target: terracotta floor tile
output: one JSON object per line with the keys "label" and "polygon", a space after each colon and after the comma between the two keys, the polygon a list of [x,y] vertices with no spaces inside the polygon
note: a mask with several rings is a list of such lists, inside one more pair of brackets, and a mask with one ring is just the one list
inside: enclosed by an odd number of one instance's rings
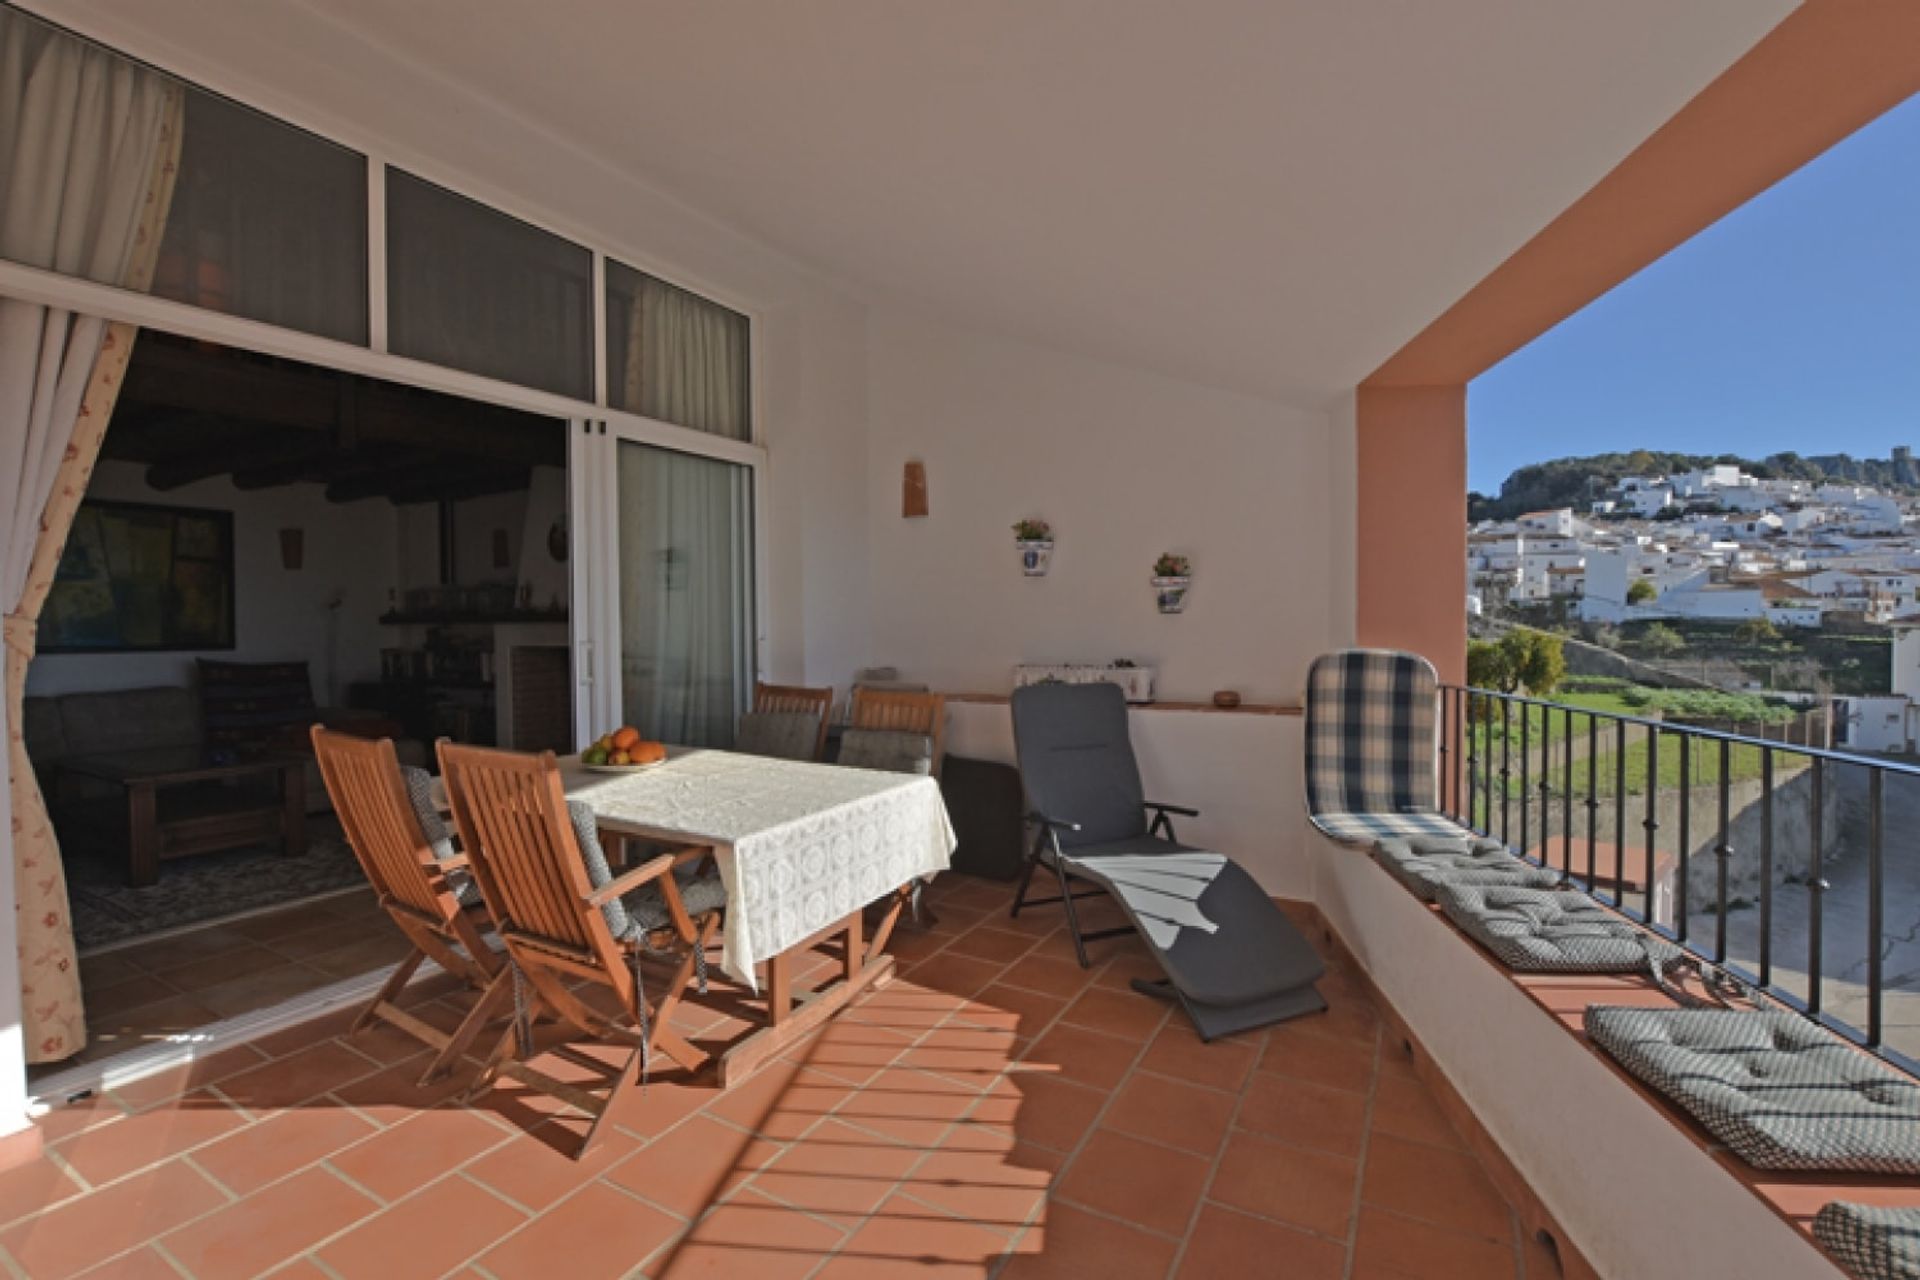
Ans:
{"label": "terracotta floor tile", "polygon": [[942,1076],[901,1068],[890,1068],[876,1076],[872,1084],[848,1097],[835,1113],[836,1119],[902,1142],[929,1148],[936,1144],[950,1126],[973,1109],[981,1095],[981,1090]]}
{"label": "terracotta floor tile", "polygon": [[434,1183],[414,1195],[396,1203],[318,1250],[317,1258],[344,1280],[423,1280],[442,1275],[482,1251],[527,1220],[521,1212],[477,1184],[457,1174]]}
{"label": "terracotta floor tile", "polygon": [[128,946],[109,953],[151,972],[162,972],[200,961],[246,951],[255,944],[244,930],[231,925],[212,925],[190,930],[170,938]]}
{"label": "terracotta floor tile", "polygon": [[338,978],[294,962],[243,974],[227,981],[196,988],[192,993],[193,999],[225,1018],[237,1017],[276,1005],[326,986]]}
{"label": "terracotta floor tile", "polygon": [[62,1280],[229,1202],[228,1197],[191,1166],[175,1160],[64,1204],[0,1233],[0,1243],[35,1280]]}
{"label": "terracotta floor tile", "polygon": [[791,1064],[777,1062],[767,1066],[745,1082],[714,1095],[707,1108],[709,1114],[778,1141],[790,1141],[846,1101],[854,1093],[853,1087],[828,1075]]}
{"label": "terracotta floor tile", "polygon": [[339,1172],[386,1201],[398,1199],[427,1182],[462,1165],[482,1153],[511,1140],[511,1136],[496,1123],[472,1111],[443,1107],[423,1112],[333,1156],[329,1163]]}
{"label": "terracotta floor tile", "polygon": [[1347,1251],[1344,1246],[1318,1236],[1212,1204],[1203,1206],[1192,1234],[1187,1241],[1176,1280],[1215,1280],[1222,1277],[1284,1276],[1288,1280],[1343,1280]]}
{"label": "terracotta floor tile", "polygon": [[1355,1162],[1329,1153],[1294,1147],[1240,1131],[1232,1135],[1207,1195],[1212,1201],[1336,1238],[1345,1238],[1349,1229],[1358,1167]]}
{"label": "terracotta floor tile", "polygon": [[1238,1093],[1253,1069],[1257,1058],[1257,1047],[1246,1039],[1234,1038],[1202,1042],[1183,1018],[1168,1023],[1158,1032],[1141,1061],[1140,1068],[1186,1082]]}
{"label": "terracotta floor tile", "polygon": [[1177,1236],[1184,1233],[1205,1188],[1212,1161],[1177,1152],[1104,1129],[1096,1130],[1056,1183],[1055,1194],[1060,1198],[1154,1231]]}
{"label": "terracotta floor tile", "polygon": [[1375,1047],[1371,1044],[1324,1035],[1309,1028],[1309,1021],[1305,1019],[1271,1029],[1258,1070],[1281,1074],[1324,1086],[1364,1094],[1370,1090],[1374,1069]]}
{"label": "terracotta floor tile", "polygon": [[97,1187],[229,1133],[248,1123],[248,1116],[211,1093],[200,1091],[180,1099],[176,1103],[91,1129],[54,1147],[55,1152],[89,1183]]}
{"label": "terracotta floor tile", "polygon": [[235,1280],[256,1276],[378,1210],[377,1202],[324,1168],[314,1168],[253,1194],[164,1237],[160,1243],[199,1280]]}
{"label": "terracotta floor tile", "polygon": [[1177,1246],[1172,1242],[1057,1202],[1048,1202],[1041,1221],[1028,1229],[1016,1244],[1013,1254],[1000,1276],[1004,1280],[1161,1280],[1172,1263]]}
{"label": "terracotta floor tile", "polygon": [[240,946],[227,952],[157,971],[164,979],[178,990],[191,994],[200,989],[231,981],[235,976],[287,965],[286,958],[252,942],[242,942]]}
{"label": "terracotta floor tile", "polygon": [[1011,1243],[1005,1235],[939,1213],[902,1196],[889,1200],[856,1231],[818,1274],[819,1280],[894,1280],[904,1274],[927,1280],[960,1280],[987,1276]]}
{"label": "terracotta floor tile", "polygon": [[216,1089],[234,1103],[255,1112],[295,1107],[377,1071],[375,1064],[330,1040],[217,1082]]}
{"label": "terracotta floor tile", "polygon": [[922,1069],[984,1084],[1009,1066],[1016,1056],[1017,1041],[1011,1032],[964,1026],[949,1026],[934,1029],[900,1057],[899,1065]]}
{"label": "terracotta floor tile", "polygon": [[933,1205],[958,1218],[1006,1232],[1015,1232],[1033,1218],[1065,1157],[1061,1153],[999,1135],[963,1134],[927,1155],[907,1179],[902,1190],[915,1199]]}
{"label": "terracotta floor tile", "polygon": [[601,1136],[583,1158],[576,1158],[578,1141],[556,1142],[539,1130],[518,1134],[466,1167],[462,1173],[530,1211],[539,1212],[620,1164],[641,1146],[641,1140],[615,1127]]}
{"label": "terracotta floor tile", "polygon": [[142,974],[87,995],[86,1011],[90,1022],[101,1021],[122,1015],[133,1009],[180,995],[181,990],[160,977],[147,973]]}
{"label": "terracotta floor tile", "polygon": [[377,932],[347,943],[339,947],[309,956],[302,963],[327,975],[333,980],[389,970],[411,951],[411,943],[399,933]]}
{"label": "terracotta floor tile", "polygon": [[[467,1089],[472,1083],[473,1070],[463,1067],[423,1087],[417,1083],[430,1059],[424,1050],[416,1057],[383,1067],[361,1059],[365,1066],[352,1074],[357,1077],[336,1085],[332,1092],[337,1101],[356,1108],[383,1126],[399,1123],[427,1109],[440,1106]],[[478,1109],[495,1110],[496,1100],[489,1096],[478,1100]],[[336,1041],[315,1048],[337,1048],[342,1054],[351,1052]],[[281,1061],[292,1061],[298,1054]]]}
{"label": "terracotta floor tile", "polygon": [[1094,974],[1071,960],[1031,955],[1008,967],[1000,979],[1001,983],[1061,999],[1070,999],[1091,985]]}
{"label": "terracotta floor tile", "polygon": [[1070,1151],[1080,1143],[1107,1102],[1107,1093],[1072,1083],[1055,1074],[1032,1071],[1018,1071],[1002,1078],[968,1117],[969,1123],[997,1127],[1023,1140],[1061,1151]]}
{"label": "terracotta floor tile", "polygon": [[915,1042],[908,1034],[893,1029],[835,1020],[797,1050],[792,1060],[850,1084],[865,1084],[881,1069],[891,1064]]}
{"label": "terracotta floor tile", "polygon": [[51,1146],[96,1126],[121,1119],[131,1111],[113,1091],[91,1092],[66,1104],[52,1106],[33,1121],[45,1145]]}
{"label": "terracotta floor tile", "polygon": [[243,1196],[379,1131],[371,1122],[340,1106],[315,1106],[278,1112],[194,1152],[194,1162],[229,1190]]}
{"label": "terracotta floor tile", "polygon": [[998,983],[981,992],[953,1015],[953,1022],[1005,1031],[1023,1039],[1029,1039],[1038,1035],[1056,1019],[1067,1003],[1065,999]]}
{"label": "terracotta floor tile", "polygon": [[946,953],[1004,965],[1017,959],[1035,946],[1037,940],[1028,934],[1006,930],[990,925],[982,925],[962,934],[947,945]]}
{"label": "terracotta floor tile", "polygon": [[1359,1158],[1367,1128],[1368,1099],[1362,1094],[1317,1085],[1290,1077],[1258,1072],[1245,1090],[1235,1124],[1239,1127],[1296,1145],[1331,1152],[1349,1158]]}
{"label": "terracotta floor tile", "polygon": [[1356,1231],[1352,1274],[1355,1279],[1379,1277],[1407,1277],[1419,1280],[1492,1280],[1517,1276],[1519,1260],[1513,1243],[1453,1231],[1363,1206]]}
{"label": "terracotta floor tile", "polygon": [[43,1155],[27,1163],[0,1172],[0,1223],[11,1222],[27,1214],[44,1211],[81,1193],[82,1187],[63,1167]]}
{"label": "terracotta floor tile", "polygon": [[826,1121],[770,1161],[753,1179],[752,1188],[780,1202],[854,1226],[858,1223],[845,1221],[871,1213],[923,1156],[923,1149],[895,1142],[835,1120]]}
{"label": "terracotta floor tile", "polygon": [[692,1228],[663,1258],[655,1263],[650,1273],[658,1280],[803,1280],[843,1241],[845,1232],[828,1222],[760,1196],[748,1188],[715,1209]]}
{"label": "terracotta floor tile", "polygon": [[127,956],[125,949],[79,956],[78,963],[83,988],[90,996],[111,986],[146,974],[147,970]]}
{"label": "terracotta floor tile", "polygon": [[250,940],[272,946],[275,940],[318,928],[330,929],[336,937],[342,921],[325,900],[311,900],[285,910],[254,916],[232,922],[221,928]]}
{"label": "terracotta floor tile", "polygon": [[1470,1153],[1410,1142],[1377,1132],[1370,1137],[1362,1193],[1363,1202],[1404,1216],[1453,1230],[1499,1240],[1512,1239],[1513,1213]]}
{"label": "terracotta floor tile", "polygon": [[1112,1090],[1125,1077],[1140,1049],[1139,1042],[1102,1034],[1062,1023],[1056,1025],[1037,1040],[1023,1056],[1024,1063],[1034,1066],[1052,1067],[1065,1079],[1102,1090]]}
{"label": "terracotta floor tile", "polygon": [[857,1000],[838,1017],[839,1022],[887,1027],[908,1034],[916,1034],[945,1022],[953,1014],[968,1003],[964,998],[922,987],[903,978],[878,991],[870,993]]}
{"label": "terracotta floor tile", "polygon": [[253,1042],[234,1046],[195,1058],[191,1062],[147,1076],[111,1090],[108,1095],[129,1109],[138,1111],[263,1064],[265,1057]]}
{"label": "terracotta floor tile", "polygon": [[[180,1273],[156,1248],[148,1247],[112,1259],[81,1274],[78,1280],[180,1280]],[[279,1280],[280,1273],[275,1273],[275,1280]]]}
{"label": "terracotta floor tile", "polygon": [[697,1114],[609,1169],[604,1178],[690,1221],[786,1149],[782,1146]]}
{"label": "terracotta floor tile", "polygon": [[545,1280],[560,1270],[571,1280],[615,1280],[634,1271],[650,1256],[683,1228],[680,1221],[605,1184],[594,1183],[553,1207],[480,1258],[480,1267],[500,1280]]}
{"label": "terracotta floor tile", "polygon": [[1060,1016],[1062,1022],[1138,1041],[1144,1041],[1153,1036],[1170,1014],[1171,1005],[1135,991],[1113,991],[1095,986],[1086,990],[1073,1001]]}
{"label": "terracotta floor tile", "polygon": [[1004,962],[983,960],[956,954],[949,948],[914,966],[903,975],[905,980],[917,986],[958,998],[972,997],[996,980],[1005,967]]}
{"label": "terracotta floor tile", "polygon": [[1414,1141],[1441,1146],[1464,1149],[1464,1144],[1429,1091],[1419,1081],[1382,1073],[1376,1084],[1372,1110],[1372,1124],[1375,1131]]}
{"label": "terracotta floor tile", "polygon": [[1223,1092],[1181,1084],[1168,1078],[1137,1072],[1125,1081],[1102,1121],[1102,1127],[1188,1151],[1212,1159],[1219,1150],[1233,1116],[1236,1099]]}

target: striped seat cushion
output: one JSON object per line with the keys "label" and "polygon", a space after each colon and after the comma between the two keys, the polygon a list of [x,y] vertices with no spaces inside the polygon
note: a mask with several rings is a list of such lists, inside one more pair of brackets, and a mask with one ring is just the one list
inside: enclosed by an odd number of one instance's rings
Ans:
{"label": "striped seat cushion", "polygon": [[313,723],[315,711],[307,662],[249,663],[198,659],[199,683],[203,731],[208,748],[244,754],[258,752],[294,729]]}

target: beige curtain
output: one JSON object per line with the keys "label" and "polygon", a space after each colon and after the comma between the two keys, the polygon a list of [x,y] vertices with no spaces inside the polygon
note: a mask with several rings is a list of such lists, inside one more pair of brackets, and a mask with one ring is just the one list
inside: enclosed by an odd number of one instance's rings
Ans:
{"label": "beige curtain", "polygon": [[642,276],[631,307],[622,406],[652,418],[735,439],[750,437],[748,318],[658,279]]}
{"label": "beige curtain", "polygon": [[[37,620],[107,427],[136,334],[134,326],[0,297],[0,503],[0,605],[4,605],[5,697],[0,716],[6,739],[25,1054],[32,1063],[59,1061],[84,1048],[86,1033],[63,865],[20,731],[22,702]],[[184,97],[178,86],[130,62],[57,33],[45,32],[0,9],[0,257],[144,291],[151,280],[178,163]]]}

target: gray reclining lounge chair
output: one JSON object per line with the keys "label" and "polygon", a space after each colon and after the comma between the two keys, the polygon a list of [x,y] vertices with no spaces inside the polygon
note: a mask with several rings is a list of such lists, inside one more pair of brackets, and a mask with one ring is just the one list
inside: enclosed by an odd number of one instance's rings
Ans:
{"label": "gray reclining lounge chair", "polygon": [[[1127,927],[1082,933],[1075,900],[1106,893],[1118,903],[1168,976],[1163,982],[1134,981],[1137,990],[1182,1004],[1204,1041],[1327,1007],[1312,985],[1324,970],[1320,957],[1247,872],[1226,856],[1178,843],[1170,815],[1197,816],[1194,810],[1146,801],[1129,737],[1125,696],[1112,684],[1043,684],[1018,689],[1011,699],[1017,750],[1036,835],[1011,914],[1030,906],[1062,903],[1081,965],[1088,966],[1085,941],[1127,932]],[[1052,871],[1060,892],[1051,898],[1028,898],[1034,874],[1043,867]]]}

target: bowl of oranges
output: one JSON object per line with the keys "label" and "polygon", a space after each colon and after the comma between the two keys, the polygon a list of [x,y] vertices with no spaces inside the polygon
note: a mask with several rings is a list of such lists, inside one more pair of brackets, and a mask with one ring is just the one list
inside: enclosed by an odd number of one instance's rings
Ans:
{"label": "bowl of oranges", "polygon": [[623,726],[613,732],[598,739],[582,752],[581,760],[583,767],[596,772],[622,773],[655,767],[666,761],[665,746],[658,742],[645,740],[637,730],[630,726]]}

